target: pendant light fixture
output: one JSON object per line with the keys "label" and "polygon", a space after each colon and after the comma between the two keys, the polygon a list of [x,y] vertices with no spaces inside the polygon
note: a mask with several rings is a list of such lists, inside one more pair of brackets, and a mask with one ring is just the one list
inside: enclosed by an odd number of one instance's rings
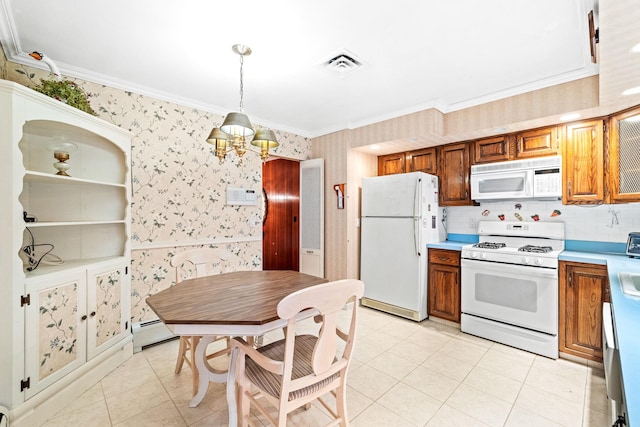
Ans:
{"label": "pendant light fixture", "polygon": [[243,71],[244,57],[250,55],[252,51],[249,47],[241,44],[237,44],[232,47],[233,52],[240,56],[240,98],[239,111],[228,113],[219,129],[214,127],[206,141],[215,147],[214,154],[218,157],[221,165],[225,159],[228,152],[235,151],[239,159],[238,165],[242,164],[243,157],[246,152],[255,150],[248,150],[247,142],[251,141],[251,144],[259,148],[260,157],[264,161],[269,157],[269,149],[275,148],[279,145],[273,131],[269,129],[262,129],[254,130],[247,115],[243,112],[243,97],[244,93],[243,78]]}

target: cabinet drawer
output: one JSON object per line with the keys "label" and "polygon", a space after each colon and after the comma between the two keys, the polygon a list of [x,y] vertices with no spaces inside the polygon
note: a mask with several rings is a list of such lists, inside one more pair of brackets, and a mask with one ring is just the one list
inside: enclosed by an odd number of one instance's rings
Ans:
{"label": "cabinet drawer", "polygon": [[460,253],[459,251],[440,249],[428,249],[429,257],[429,263],[435,263],[456,266],[460,265]]}

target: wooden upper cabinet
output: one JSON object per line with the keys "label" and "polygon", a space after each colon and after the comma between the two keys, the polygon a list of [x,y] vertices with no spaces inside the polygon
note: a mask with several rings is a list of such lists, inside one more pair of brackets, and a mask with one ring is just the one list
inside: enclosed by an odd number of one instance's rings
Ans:
{"label": "wooden upper cabinet", "polygon": [[605,202],[604,174],[604,123],[602,118],[566,125],[563,146],[563,204],[601,204]]}
{"label": "wooden upper cabinet", "polygon": [[440,206],[452,206],[471,205],[470,192],[470,146],[466,143],[456,143],[438,147],[438,156],[440,164],[439,170],[440,192]]}
{"label": "wooden upper cabinet", "polygon": [[435,147],[406,152],[397,153],[386,155],[378,156],[378,176],[410,172],[422,172],[437,175],[437,151]]}
{"label": "wooden upper cabinet", "polygon": [[505,161],[510,159],[510,142],[512,137],[508,135],[503,135],[501,136],[493,137],[474,141],[471,143],[473,146],[473,156],[474,164],[483,163]]}
{"label": "wooden upper cabinet", "polygon": [[520,159],[545,156],[558,154],[559,150],[558,127],[550,127],[527,131],[516,134],[514,158]]}
{"label": "wooden upper cabinet", "polygon": [[396,153],[387,155],[378,156],[378,176],[403,173],[406,171],[405,166],[405,153]]}
{"label": "wooden upper cabinet", "polygon": [[640,202],[640,107],[611,117],[609,129],[608,150],[608,169],[609,198],[608,202],[615,203]]}
{"label": "wooden upper cabinet", "polygon": [[552,155],[558,154],[560,145],[558,127],[552,127],[530,130],[513,134],[502,135],[483,139],[472,142],[473,148],[473,160],[474,164],[491,162],[497,162],[518,159],[522,159]]}
{"label": "wooden upper cabinet", "polygon": [[406,172],[422,172],[430,174],[437,174],[437,151],[435,147],[411,151],[406,154]]}

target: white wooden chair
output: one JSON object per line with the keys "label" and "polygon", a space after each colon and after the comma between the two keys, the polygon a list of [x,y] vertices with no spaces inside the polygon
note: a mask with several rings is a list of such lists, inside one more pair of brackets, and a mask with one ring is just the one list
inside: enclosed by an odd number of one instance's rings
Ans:
{"label": "white wooden chair", "polygon": [[[364,283],[354,279],[344,279],[314,286],[295,292],[282,299],[278,305],[278,317],[287,320],[285,338],[256,349],[241,338],[232,338],[231,343],[232,349],[236,350],[236,396],[239,425],[249,426],[250,404],[254,405],[267,420],[277,426],[285,426],[288,413],[302,406],[308,407],[317,398],[335,419],[330,425],[348,426],[346,402],[346,380],[355,338],[358,299],[363,296]],[[320,312],[314,318],[321,326],[318,335],[296,335],[296,316],[301,312],[312,307]],[[346,331],[339,326],[339,318],[350,313],[350,322]],[[334,395],[336,403],[336,411],[322,398],[329,393]],[[339,345],[338,339],[344,340],[344,346]],[[274,407],[277,411],[277,417],[272,416]],[[349,301],[348,311],[343,310]],[[267,401],[272,408],[264,406]]]}
{"label": "white wooden chair", "polygon": [[[221,249],[205,248],[189,250],[178,253],[171,260],[170,265],[176,269],[176,284],[177,284],[188,278],[200,277],[211,275],[210,268],[211,264],[223,260],[229,259],[230,255],[227,251]],[[176,374],[180,373],[185,362],[191,368],[193,379],[193,395],[197,394],[198,386],[198,372],[195,362],[195,350],[201,338],[200,336],[181,336],[178,356],[175,369]],[[230,354],[230,341],[229,337],[220,336],[215,338],[214,342],[226,340],[225,348],[208,355],[207,360],[228,354]],[[195,275],[183,277],[183,266],[188,263],[192,264],[195,269]]]}

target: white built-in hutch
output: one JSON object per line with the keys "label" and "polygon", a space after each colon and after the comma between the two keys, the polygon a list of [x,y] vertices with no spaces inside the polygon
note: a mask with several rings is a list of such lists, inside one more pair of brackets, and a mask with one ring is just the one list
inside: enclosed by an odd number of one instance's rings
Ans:
{"label": "white built-in hutch", "polygon": [[[9,409],[11,425],[38,425],[98,381],[132,355],[130,324],[130,232],[130,133],[114,125],[16,83],[0,80],[0,157],[5,164],[0,169],[1,192],[0,219],[3,241],[0,251],[2,281],[0,287],[0,405]],[[57,173],[65,170],[68,176]]]}

